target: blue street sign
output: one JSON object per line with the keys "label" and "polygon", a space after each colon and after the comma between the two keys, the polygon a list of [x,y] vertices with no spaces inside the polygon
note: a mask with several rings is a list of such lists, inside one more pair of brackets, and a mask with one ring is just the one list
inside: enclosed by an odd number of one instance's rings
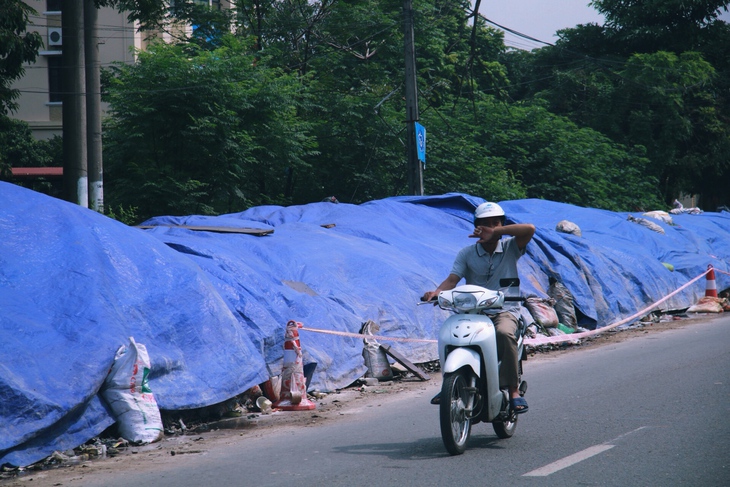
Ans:
{"label": "blue street sign", "polygon": [[417,122],[413,122],[415,123],[416,134],[417,154],[419,160],[423,163],[425,168],[426,156],[426,128]]}

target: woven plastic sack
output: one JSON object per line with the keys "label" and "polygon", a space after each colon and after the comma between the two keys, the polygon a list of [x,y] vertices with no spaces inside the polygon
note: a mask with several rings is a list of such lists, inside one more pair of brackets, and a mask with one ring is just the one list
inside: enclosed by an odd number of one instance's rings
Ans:
{"label": "woven plastic sack", "polygon": [[525,306],[530,312],[537,324],[544,328],[554,328],[558,326],[559,320],[556,312],[553,307],[554,301],[553,299],[546,299],[535,297],[528,297],[525,302]]}
{"label": "woven plastic sack", "polygon": [[558,317],[559,322],[573,329],[577,328],[577,318],[574,306],[574,298],[571,292],[563,284],[556,280],[551,282],[547,292],[548,296],[555,301],[554,308]]}
{"label": "woven plastic sack", "polygon": [[133,337],[129,337],[130,343],[120,347],[116,353],[114,363],[105,381],[102,396],[108,403],[112,410],[117,421],[119,434],[124,438],[132,443],[139,444],[150,443],[160,440],[164,434],[162,422],[158,406],[148,383],[148,376],[150,368],[150,360],[146,347],[135,342]]}
{"label": "woven plastic sack", "polygon": [[[363,338],[364,347],[362,352],[367,370],[366,377],[372,377],[381,380],[389,380],[393,379],[393,373],[385,351],[381,349],[380,344],[373,338]],[[379,326],[369,319],[367,322],[363,323],[359,333],[365,335],[372,335],[379,331]]]}

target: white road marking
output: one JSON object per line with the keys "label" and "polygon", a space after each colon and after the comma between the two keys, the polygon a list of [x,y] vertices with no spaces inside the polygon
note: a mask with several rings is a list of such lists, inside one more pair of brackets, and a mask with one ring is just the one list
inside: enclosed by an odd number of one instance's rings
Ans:
{"label": "white road marking", "polygon": [[558,471],[566,468],[615,447],[612,443],[628,435],[638,431],[647,427],[643,426],[624,434],[610,441],[603,444],[593,446],[581,451],[563,458],[552,463],[526,473],[522,476],[547,476]]}
{"label": "white road marking", "polygon": [[582,451],[563,458],[557,461],[524,474],[523,476],[546,476],[573,465],[614,447],[614,445],[604,444],[590,447]]}

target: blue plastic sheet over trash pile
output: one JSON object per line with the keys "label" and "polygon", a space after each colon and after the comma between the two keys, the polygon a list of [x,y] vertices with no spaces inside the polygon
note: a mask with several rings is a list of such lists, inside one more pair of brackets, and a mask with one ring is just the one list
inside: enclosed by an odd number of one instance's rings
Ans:
{"label": "blue plastic sheet over trash pile", "polygon": [[[424,291],[435,288],[448,273],[457,250],[471,243],[471,213],[483,199],[463,194],[392,198],[356,205],[323,202],[291,207],[256,207],[241,213],[216,217],[159,217],[144,223],[152,229],[131,228],[86,209],[11,185],[0,182],[0,332],[0,464],[27,465],[58,451],[73,448],[96,436],[115,421],[99,393],[117,350],[130,336],[147,347],[152,365],[149,383],[161,410],[181,410],[217,404],[281,372],[285,322],[296,319],[308,327],[353,333],[368,319],[380,324],[380,336],[433,339],[446,313],[431,306],[415,306]],[[538,233],[520,264],[523,292],[544,296],[550,275],[556,277],[569,288],[584,319],[599,327],[631,314],[671,292],[712,265],[722,271],[730,271],[730,213],[674,216],[675,226],[663,224],[664,236],[627,220],[628,215],[538,200],[503,201],[510,221],[535,223]],[[311,387],[326,391],[345,387],[365,373],[362,339],[303,331],[300,335],[306,361],[318,363]],[[392,342],[393,347],[416,363],[437,359],[435,344],[423,342]],[[704,279],[662,305],[662,309],[684,309],[704,295]],[[582,238],[554,231],[557,221],[570,220],[581,227]],[[718,290],[730,287],[727,274],[716,273]],[[223,227],[205,231],[182,227]],[[661,262],[673,264],[672,273]]]}

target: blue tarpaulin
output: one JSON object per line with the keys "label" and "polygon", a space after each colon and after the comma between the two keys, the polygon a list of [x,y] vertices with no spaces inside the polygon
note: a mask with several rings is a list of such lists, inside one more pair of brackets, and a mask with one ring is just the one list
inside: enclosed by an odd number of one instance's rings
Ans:
{"label": "blue tarpaulin", "polygon": [[[0,464],[27,465],[58,451],[73,448],[96,436],[115,421],[99,393],[117,349],[131,338],[147,346],[152,364],[149,383],[161,410],[183,410],[215,404],[233,397],[281,372],[285,322],[296,319],[309,327],[353,333],[368,319],[379,324],[381,336],[434,339],[445,311],[415,305],[424,291],[433,289],[447,276],[457,250],[475,242],[469,238],[473,209],[483,199],[463,194],[391,198],[355,205],[323,202],[291,207],[263,206],[224,216],[159,217],[144,223],[145,229],[128,227],[95,212],[9,184],[0,183],[0,332]],[[510,221],[535,223],[537,232],[520,264],[523,292],[544,296],[550,275],[559,278],[575,296],[576,305],[588,325],[603,327],[663,297],[712,265],[719,271],[730,271],[730,213],[674,215],[674,226],[654,221],[666,231],[664,235],[627,220],[629,215],[539,200],[502,201]],[[324,391],[345,387],[365,373],[361,339],[302,331],[301,338],[306,360],[318,363],[312,386]],[[437,359],[433,343],[399,342],[393,346],[415,363]],[[663,309],[683,309],[705,294],[703,280],[662,305]],[[581,237],[555,231],[557,221],[569,220],[581,227]],[[730,288],[728,274],[717,272],[717,289]],[[672,273],[662,263],[674,265]]]}

